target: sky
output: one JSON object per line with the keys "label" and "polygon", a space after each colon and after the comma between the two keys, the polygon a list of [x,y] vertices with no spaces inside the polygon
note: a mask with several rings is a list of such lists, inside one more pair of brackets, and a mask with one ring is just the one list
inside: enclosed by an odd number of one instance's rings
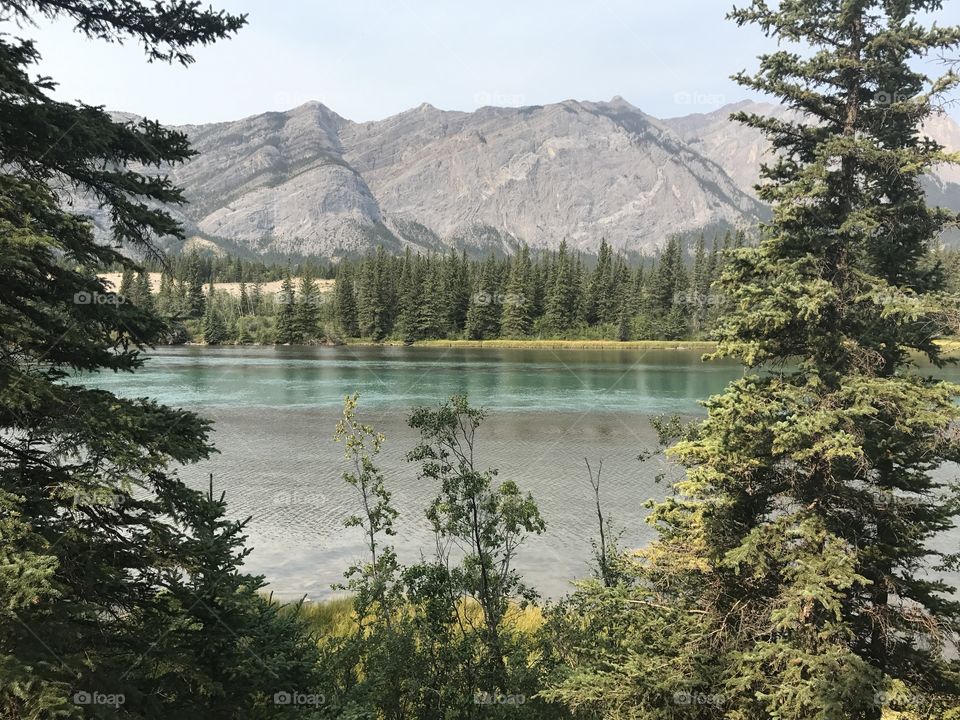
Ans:
{"label": "sky", "polygon": [[[533,105],[566,100],[609,100],[617,94],[651,115],[663,118],[711,111],[734,101],[759,98],[728,78],[739,69],[756,69],[756,55],[776,48],[757,28],[740,28],[724,18],[733,0],[595,0],[591,2],[521,0],[472,3],[432,0],[349,0],[345,2],[302,0],[213,0],[213,6],[248,15],[248,24],[234,38],[194,50],[196,62],[188,67],[147,62],[141,48],[132,42],[122,46],[89,41],[61,21],[17,29],[0,26],[0,30],[36,39],[43,59],[37,70],[60,83],[56,96],[131,112],[176,125],[231,120],[268,111],[285,110],[310,101],[319,101],[346,118],[357,121],[377,120],[427,102],[444,110],[472,110],[484,105]],[[960,24],[960,0],[948,0],[937,20],[942,24]]]}

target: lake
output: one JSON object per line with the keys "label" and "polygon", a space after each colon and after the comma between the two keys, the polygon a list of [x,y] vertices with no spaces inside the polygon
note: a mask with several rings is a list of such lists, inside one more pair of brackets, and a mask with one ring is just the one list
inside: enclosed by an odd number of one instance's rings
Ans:
{"label": "lake", "polygon": [[[460,392],[491,413],[478,433],[478,455],[482,465],[499,468],[501,479],[512,479],[535,496],[548,527],[545,534],[526,541],[517,564],[528,581],[547,596],[558,596],[570,589],[570,581],[589,573],[590,540],[598,534],[584,458],[595,468],[603,460],[602,493],[606,511],[625,545],[641,545],[653,536],[644,522],[646,499],[663,497],[680,472],[658,457],[641,463],[636,456],[657,446],[650,418],[666,414],[694,415],[702,412],[698,400],[720,391],[743,370],[732,361],[702,363],[700,351],[418,348],[411,347],[233,348],[176,347],[152,350],[144,370],[134,375],[96,375],[84,381],[125,396],[149,396],[161,402],[198,411],[215,422],[214,442],[221,454],[179,471],[189,485],[204,489],[212,472],[216,491],[225,491],[232,516],[253,516],[247,530],[254,551],[246,563],[249,570],[266,575],[277,597],[323,599],[351,562],[363,554],[359,529],[344,529],[343,521],[358,510],[358,495],[342,481],[342,448],[332,438],[345,394],[360,392],[359,418],[387,435],[379,462],[400,514],[394,543],[402,560],[413,560],[430,549],[432,536],[423,512],[439,489],[418,477],[416,465],[404,460],[418,437],[405,423],[411,407],[434,404]],[[960,541],[956,530],[949,538],[955,548]],[[960,371],[953,369],[950,378],[960,380]]]}

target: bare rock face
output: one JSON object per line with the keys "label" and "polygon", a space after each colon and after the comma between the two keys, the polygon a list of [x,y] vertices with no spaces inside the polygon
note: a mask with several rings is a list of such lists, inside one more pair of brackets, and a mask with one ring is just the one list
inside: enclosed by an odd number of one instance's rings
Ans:
{"label": "bare rock face", "polygon": [[[662,121],[686,143],[703,155],[712,159],[745,191],[756,197],[755,185],[760,182],[759,167],[762,162],[771,162],[772,158],[768,143],[759,131],[730,120],[730,114],[739,111],[797,121],[801,119],[800,114],[778,105],[746,101],[726,106],[710,113],[685,116]],[[927,185],[931,203],[943,205],[960,211],[960,164],[937,167],[928,179]],[[935,140],[952,152],[960,150],[960,126],[946,114],[935,114],[920,129],[921,133]]]}
{"label": "bare rock face", "polygon": [[[604,239],[621,250],[652,253],[674,234],[752,225],[769,212],[752,191],[767,144],[758,133],[728,120],[731,111],[741,109],[775,115],[789,112],[776,106],[745,102],[705,114],[659,121],[618,97],[608,102],[569,102],[518,108],[485,107],[471,113],[442,111],[426,104],[380,121],[355,123],[316,103],[230,122],[182,127],[200,155],[169,171],[191,203],[174,211],[188,233],[236,253],[335,257],[360,254],[379,244],[393,250],[441,251],[453,247],[479,252],[509,252],[524,242],[534,247],[555,248],[562,240],[590,252]],[[947,117],[932,120],[927,131],[950,147],[960,147],[960,128]],[[960,170],[950,169],[934,178],[939,194],[960,198]]]}
{"label": "bare rock face", "polygon": [[427,105],[380,122],[349,126],[342,132],[346,160],[365,178],[386,216],[423,223],[445,238],[453,238],[478,225],[496,229],[533,246],[554,247],[564,238],[576,246],[593,250],[604,237],[617,248],[652,251],[670,234],[692,231],[710,225],[736,225],[753,219],[763,209],[731,181],[719,166],[690,149],[669,129],[624,101],[617,99],[610,103],[565,102],[542,107],[483,108],[473,113],[442,112]]}

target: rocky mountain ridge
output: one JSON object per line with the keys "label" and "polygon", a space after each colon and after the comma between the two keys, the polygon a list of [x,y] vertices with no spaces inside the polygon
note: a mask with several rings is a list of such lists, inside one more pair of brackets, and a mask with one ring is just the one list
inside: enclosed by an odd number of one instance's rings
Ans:
{"label": "rocky mountain ridge", "polygon": [[[194,245],[251,255],[336,257],[359,254],[378,244],[396,252],[408,246],[420,251],[465,248],[474,252],[509,251],[523,241],[534,247],[556,247],[562,239],[587,252],[595,249],[603,238],[622,251],[652,254],[672,235],[751,226],[769,213],[752,190],[766,145],[758,133],[728,120],[734,108],[781,114],[786,109],[759,103],[741,103],[708,113],[661,120],[648,115],[617,96],[608,102],[567,101],[543,106],[481,108],[473,112],[443,111],[426,104],[379,121],[357,123],[344,118],[317,101],[283,112],[270,112],[230,122],[183,126],[199,156],[169,172],[185,189],[190,204],[176,211]],[[948,168],[935,176],[943,199],[960,207],[960,169]],[[960,148],[960,127],[946,115],[930,123],[929,133],[952,148]]]}

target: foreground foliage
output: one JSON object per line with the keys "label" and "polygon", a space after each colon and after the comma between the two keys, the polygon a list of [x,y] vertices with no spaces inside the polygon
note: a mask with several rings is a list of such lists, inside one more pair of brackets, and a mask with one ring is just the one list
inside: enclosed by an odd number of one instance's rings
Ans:
{"label": "foreground foliage", "polygon": [[719,282],[736,309],[720,321],[717,356],[737,357],[755,371],[706,402],[707,420],[678,432],[672,454],[688,471],[675,496],[656,506],[651,519],[660,539],[632,561],[634,581],[622,588],[583,590],[571,601],[570,627],[585,633],[566,650],[572,670],[546,695],[617,718],[684,717],[846,719],[881,718],[885,708],[924,718],[956,717],[960,703],[960,671],[956,659],[960,606],[942,574],[956,563],[929,545],[937,535],[953,526],[959,509],[956,485],[935,480],[933,470],[958,459],[956,386],[927,377],[912,367],[917,354],[939,363],[941,273],[923,260],[950,215],[926,206],[920,176],[949,156],[916,131],[938,94],[957,86],[954,74],[930,81],[912,68],[914,58],[958,46],[960,28],[923,28],[912,15],[941,8],[940,2],[833,2],[794,0],[771,7],[758,0],[731,14],[738,24],[754,23],[780,41],[810,44],[808,56],[784,49],[762,57],[759,74],[738,76],[747,87],[777,96],[803,114],[787,120],[740,114],[739,121],[764,131],[781,154],[763,172],[762,197],[774,205],[774,217],[757,248],[739,249]]}
{"label": "foreground foliage", "polygon": [[[142,366],[141,348],[164,337],[165,325],[145,304],[123,303],[95,274],[126,260],[113,246],[96,242],[90,222],[62,210],[72,192],[91,193],[108,207],[114,241],[152,252],[152,239],[180,231],[159,203],[180,203],[181,193],[166,177],[142,175],[125,169],[126,162],[152,167],[182,161],[191,154],[185,137],[153,122],[117,123],[99,108],[58,102],[49,97],[50,80],[30,78],[39,55],[31,42],[0,35],[0,376],[0,717],[234,718],[283,716],[288,710],[273,704],[273,694],[290,684],[311,684],[317,649],[297,620],[260,596],[263,579],[243,573],[243,524],[225,518],[224,498],[189,490],[170,468],[210,456],[209,423],[191,413],[75,385],[74,373],[98,371],[132,372]],[[188,48],[232,35],[245,19],[178,2],[102,4],[32,1],[0,3],[4,22],[26,22],[34,15],[64,18],[92,39],[139,41],[152,59],[189,62]]]}

